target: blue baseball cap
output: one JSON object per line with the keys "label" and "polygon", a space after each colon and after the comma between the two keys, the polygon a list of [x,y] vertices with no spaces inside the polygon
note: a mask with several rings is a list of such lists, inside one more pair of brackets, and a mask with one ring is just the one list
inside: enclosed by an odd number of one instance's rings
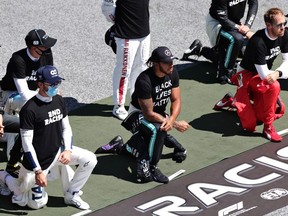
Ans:
{"label": "blue baseball cap", "polygon": [[60,82],[65,79],[63,77],[62,79],[59,75],[57,68],[51,65],[45,65],[47,66],[40,67],[37,71],[36,75],[37,81],[42,82],[50,83],[51,84],[55,84]]}

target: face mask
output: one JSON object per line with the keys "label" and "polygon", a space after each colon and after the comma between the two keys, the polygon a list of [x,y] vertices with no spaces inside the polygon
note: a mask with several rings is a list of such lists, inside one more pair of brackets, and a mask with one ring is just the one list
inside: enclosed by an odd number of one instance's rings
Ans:
{"label": "face mask", "polygon": [[46,50],[42,52],[42,55],[45,56],[51,55],[52,52],[50,47],[49,49]]}
{"label": "face mask", "polygon": [[58,87],[54,86],[53,87],[49,86],[47,91],[46,92],[47,95],[51,97],[55,96],[58,92]]}

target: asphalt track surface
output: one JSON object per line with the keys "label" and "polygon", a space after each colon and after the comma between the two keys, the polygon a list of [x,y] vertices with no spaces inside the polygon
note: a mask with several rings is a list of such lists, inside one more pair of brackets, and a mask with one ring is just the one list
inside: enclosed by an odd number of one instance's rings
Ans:
{"label": "asphalt track surface", "polygon": [[[94,1],[90,0],[81,1],[77,0],[43,0],[39,1],[31,0],[22,1],[18,0],[0,0],[0,21],[1,25],[0,30],[0,78],[5,74],[6,66],[13,52],[25,47],[24,37],[31,29],[38,28],[44,29],[49,35],[58,39],[57,44],[53,48],[55,64],[59,70],[61,75],[66,79],[62,86],[63,96],[69,97],[73,107],[83,104],[89,103],[112,95],[112,77],[115,61],[115,56],[112,51],[104,42],[104,34],[111,24],[107,22],[100,10],[100,4],[101,0]],[[151,32],[151,50],[160,45],[164,45],[169,47],[175,55],[181,57],[184,52],[195,38],[200,38],[204,45],[209,45],[208,38],[205,32],[205,18],[210,4],[210,0],[150,0]],[[266,10],[271,7],[279,7],[285,10],[287,7],[287,0],[281,0],[265,1],[259,0],[259,11],[256,20],[253,26],[254,30],[264,27],[263,15]],[[181,65],[184,62],[174,62]]]}

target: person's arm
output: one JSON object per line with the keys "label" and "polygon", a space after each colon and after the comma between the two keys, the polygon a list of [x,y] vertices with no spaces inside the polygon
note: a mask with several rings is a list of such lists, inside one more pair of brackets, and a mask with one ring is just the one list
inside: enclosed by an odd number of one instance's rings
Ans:
{"label": "person's arm", "polygon": [[278,78],[287,79],[288,77],[288,53],[282,53],[282,57],[283,61],[281,65],[275,70],[269,70],[267,66],[267,64],[263,65],[259,65],[255,64],[256,69],[259,75],[262,80],[267,80],[267,82],[271,84],[271,83],[275,82]]}
{"label": "person's arm", "polygon": [[180,88],[179,86],[175,88],[172,88],[171,97],[170,96],[171,100],[170,115],[169,120],[170,118],[172,125],[174,122],[177,118],[180,113],[181,109],[181,97]]}
{"label": "person's arm", "polygon": [[288,77],[288,53],[282,53],[282,58],[283,62],[282,63],[276,70],[280,75],[279,79],[280,78],[283,79],[287,79]]}
{"label": "person's arm", "polygon": [[178,86],[179,87],[172,88],[171,96],[170,97],[171,103],[170,112],[170,116],[162,123],[161,128],[164,131],[168,131],[172,129],[175,124],[175,122],[180,112],[181,108],[181,102],[180,87]]}
{"label": "person's arm", "polygon": [[258,10],[258,0],[248,0],[248,5],[249,5],[248,9],[247,16],[245,23],[245,25],[249,27],[249,29],[250,29],[256,17]]}
{"label": "person's arm", "polygon": [[29,162],[32,166],[33,170],[35,174],[35,181],[37,185],[45,187],[47,186],[47,179],[45,174],[42,170],[38,160],[37,157],[36,152],[34,148],[32,143],[34,132],[33,130],[25,129],[21,129],[20,127],[20,132],[22,143],[23,150],[25,155]]}
{"label": "person's arm", "polygon": [[26,129],[24,129],[20,128],[20,132],[22,143],[23,150],[25,154],[26,155],[28,160],[31,165],[34,172],[41,170],[41,167],[37,158],[36,152],[34,148],[32,143],[34,132],[34,130]]}
{"label": "person's arm", "polygon": [[266,77],[274,72],[274,71],[268,69],[268,68],[267,64],[261,65],[255,64],[256,69],[259,75],[262,80],[266,79]]}
{"label": "person's arm", "polygon": [[218,0],[218,3],[216,11],[219,23],[221,24],[224,29],[229,30],[237,30],[241,27],[240,26],[231,20],[229,19],[228,14],[228,4],[227,0]]}
{"label": "person's arm", "polygon": [[174,128],[180,132],[184,132],[191,126],[184,120],[176,121],[178,120],[176,120],[173,125]]}
{"label": "person's arm", "polygon": [[282,76],[282,71],[277,70],[273,71],[275,70],[269,70],[267,66],[268,65],[255,65],[256,68],[259,75],[262,80],[266,80],[269,84],[275,83],[274,82]]}
{"label": "person's arm", "polygon": [[21,79],[19,78],[15,78],[13,79],[16,86],[18,92],[21,97],[22,98],[24,102],[26,102],[31,98],[37,94],[37,91],[33,91],[28,88],[28,85],[26,79],[22,78]]}
{"label": "person's arm", "polygon": [[153,111],[153,102],[152,98],[148,98],[150,99],[138,99],[139,107],[140,105],[141,111],[142,111],[145,118],[147,120],[150,122],[155,122],[162,123],[167,120],[166,119],[166,118],[159,114]]}
{"label": "person's arm", "polygon": [[58,161],[64,164],[68,164],[71,160],[71,154],[73,142],[72,130],[70,125],[68,115],[62,119],[63,137],[64,147],[65,147],[63,152],[60,155]]}
{"label": "person's arm", "polygon": [[249,0],[248,2],[248,6],[249,5],[246,19],[245,23],[240,25],[238,31],[240,33],[247,38],[250,39],[254,33],[250,29],[255,19],[258,9],[258,0]]}
{"label": "person's arm", "polygon": [[116,0],[102,0],[101,6],[101,10],[107,21],[113,23],[115,22],[115,14],[116,4]]}

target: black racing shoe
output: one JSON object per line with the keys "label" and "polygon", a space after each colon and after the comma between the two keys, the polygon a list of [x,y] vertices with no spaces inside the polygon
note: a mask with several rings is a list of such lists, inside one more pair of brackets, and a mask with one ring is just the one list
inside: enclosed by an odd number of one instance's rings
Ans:
{"label": "black racing shoe", "polygon": [[236,72],[236,70],[223,68],[221,69],[220,67],[218,73],[217,79],[218,78],[219,83],[223,85],[224,84],[233,84],[230,79]]}
{"label": "black racing shoe", "polygon": [[186,159],[187,155],[186,153],[188,152],[184,149],[184,151],[180,150],[176,148],[175,148],[173,153],[172,160],[175,161],[177,162],[175,163],[181,163]]}
{"label": "black racing shoe", "polygon": [[182,58],[183,60],[187,60],[189,56],[194,55],[195,55],[199,57],[200,55],[201,50],[202,46],[202,44],[200,40],[198,39],[197,39],[193,41],[189,48],[190,49],[187,49],[184,53]]}
{"label": "black racing shoe", "polygon": [[153,180],[156,182],[167,184],[169,181],[168,177],[163,174],[158,167],[154,166],[150,166],[150,169]]}
{"label": "black racing shoe", "polygon": [[232,82],[230,80],[228,77],[229,76],[223,75],[218,77],[218,82],[222,85],[224,85]]}
{"label": "black racing shoe", "polygon": [[186,159],[186,150],[172,135],[168,134],[167,135],[164,144],[166,147],[170,148],[174,148],[172,159],[172,160],[178,162],[176,163],[180,163]]}
{"label": "black racing shoe", "polygon": [[124,144],[123,141],[122,137],[119,135],[117,135],[117,136],[113,138],[110,142],[98,148],[95,152],[95,154],[108,153],[115,153],[119,154],[121,151]]}
{"label": "black racing shoe", "polygon": [[137,182],[144,183],[148,182],[153,181],[153,179],[150,171],[149,160],[143,159],[137,159]]}
{"label": "black racing shoe", "polygon": [[8,164],[6,165],[6,169],[5,169],[12,177],[17,178],[18,178],[20,169],[21,167],[17,162],[16,164],[12,165],[14,164]]}

